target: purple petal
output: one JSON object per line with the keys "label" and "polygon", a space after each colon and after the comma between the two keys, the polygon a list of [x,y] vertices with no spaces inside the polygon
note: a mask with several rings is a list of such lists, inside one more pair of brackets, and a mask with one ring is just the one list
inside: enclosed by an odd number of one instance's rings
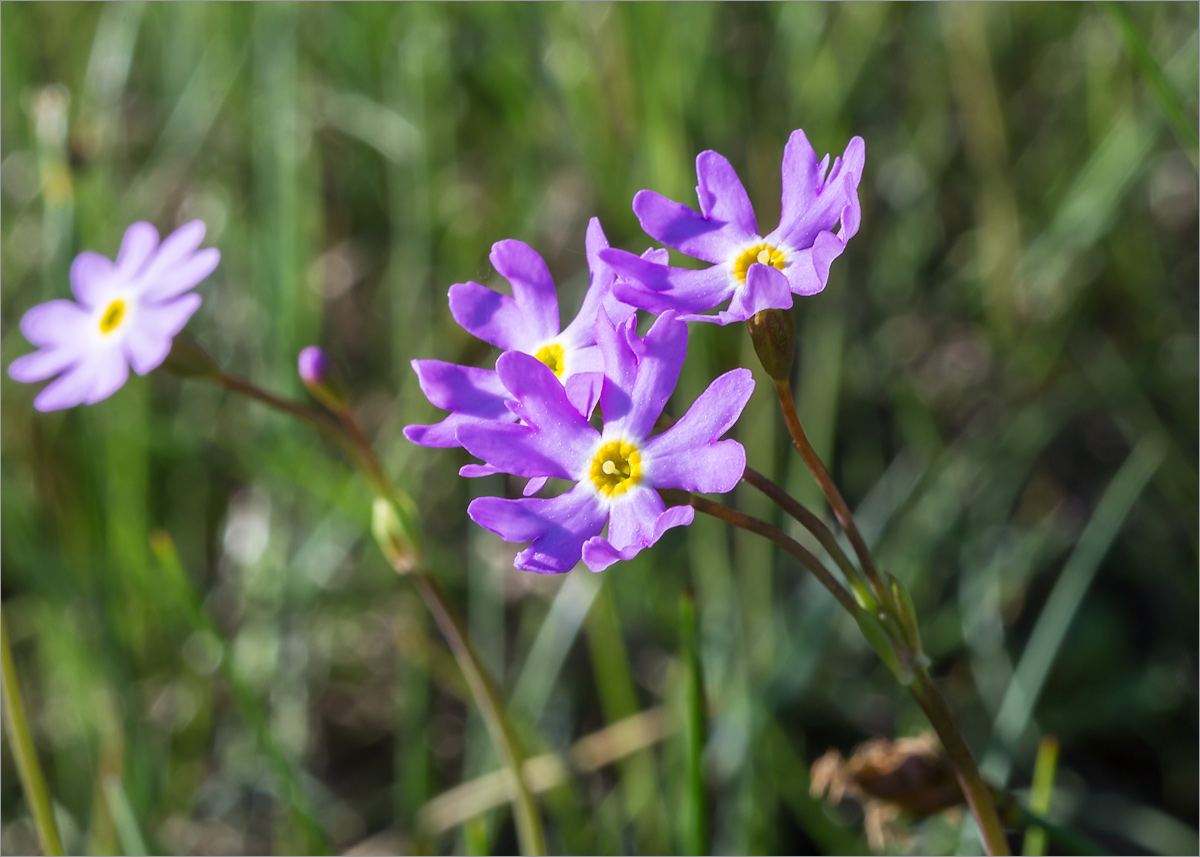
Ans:
{"label": "purple petal", "polygon": [[494,244],[489,258],[497,271],[511,283],[514,301],[522,314],[523,322],[535,340],[551,339],[559,333],[559,311],[556,287],[545,263],[541,256],[524,242],[509,239]]}
{"label": "purple petal", "polygon": [[791,292],[800,295],[811,295],[822,291],[827,282],[831,264],[845,250],[845,242],[831,232],[825,231],[817,235],[812,247],[793,255],[784,272],[787,277]]}
{"label": "purple petal", "polygon": [[[589,286],[579,313],[563,330],[557,341],[573,350],[590,347],[595,343],[594,327],[598,311],[602,306],[615,323],[619,323],[635,312],[634,308],[618,300],[611,291],[617,275],[599,254],[610,247],[597,217],[589,221],[586,240],[586,256],[590,275]],[[573,359],[570,372],[590,371],[575,367]]]}
{"label": "purple petal", "polygon": [[556,433],[538,431],[523,425],[493,421],[460,424],[456,432],[457,441],[474,456],[501,472],[527,477],[553,477],[576,481],[581,478],[587,455],[594,443],[584,448],[562,448]]}
{"label": "purple petal", "polygon": [[128,227],[124,235],[116,263],[123,279],[130,280],[139,273],[159,243],[158,231],[148,222],[137,222]]}
{"label": "purple petal", "polygon": [[[512,423],[518,419],[504,408],[504,413],[495,417],[484,417],[458,412],[452,413],[440,422],[429,425],[408,425],[403,430],[404,436],[411,442],[417,445],[430,448],[447,448],[463,446],[458,438],[458,432],[464,426],[487,425],[499,422]],[[501,472],[493,468],[488,472]],[[481,472],[470,475],[486,475]]]}
{"label": "purple petal", "polygon": [[607,541],[619,551],[633,546],[644,547],[652,543],[655,535],[655,523],[666,508],[657,491],[643,484],[636,487],[612,503],[609,508],[610,514]]}
{"label": "purple petal", "polygon": [[88,362],[94,365],[94,372],[91,386],[85,400],[86,404],[94,404],[107,398],[117,391],[128,380],[129,366],[122,352],[116,348],[108,348],[88,357]]}
{"label": "purple petal", "polygon": [[171,336],[163,335],[154,330],[135,325],[127,334],[122,344],[122,348],[129,363],[139,375],[144,375],[161,365],[170,351],[172,340]]}
{"label": "purple petal", "polygon": [[173,337],[180,332],[199,307],[202,301],[201,296],[197,294],[188,294],[169,302],[160,304],[144,305],[139,308],[135,324],[139,327],[145,327],[165,336]]}
{"label": "purple petal", "polygon": [[130,363],[139,375],[145,375],[162,364],[170,350],[172,339],[184,326],[201,304],[200,295],[190,294],[168,303],[140,307],[123,342],[124,351]]}
{"label": "purple petal", "polygon": [[[694,508],[685,505],[668,508],[653,521],[652,529],[645,539],[643,543],[635,542],[619,550],[608,540],[599,536],[590,539],[584,543],[582,556],[589,569],[595,572],[601,572],[617,561],[632,559],[640,550],[657,542],[666,530],[673,527],[689,525],[694,520]],[[617,507],[613,506],[611,511],[614,524],[617,516]],[[610,523],[610,537],[614,527]]]}
{"label": "purple petal", "polygon": [[211,274],[220,261],[220,252],[215,248],[206,248],[168,267],[159,267],[157,261],[151,265],[153,272],[148,271],[142,278],[145,299],[149,301],[163,301],[187,292]]}
{"label": "purple petal", "polygon": [[605,425],[619,429],[633,409],[633,398],[637,375],[637,356],[630,344],[630,337],[636,335],[634,328],[635,322],[631,320],[618,327],[603,313],[596,321],[596,338],[605,362],[604,381],[600,396],[600,402]]}
{"label": "purple petal", "polygon": [[717,443],[689,449],[686,453],[656,458],[653,464],[653,477],[647,472],[647,479],[653,479],[656,486],[664,488],[675,488],[702,493],[724,493],[734,489],[745,471],[746,457],[744,446],[735,440],[726,440]]}
{"label": "purple petal", "polygon": [[28,310],[22,318],[19,326],[22,333],[32,344],[39,346],[74,343],[87,338],[93,331],[88,330],[92,323],[91,314],[72,301],[58,299],[34,306]]}
{"label": "purple petal", "polygon": [[704,217],[686,205],[670,200],[654,191],[643,190],[634,195],[633,210],[645,232],[660,242],[695,258],[714,263],[725,261],[739,243],[740,230],[730,229],[724,222]]}
{"label": "purple petal", "polygon": [[459,476],[466,478],[479,478],[493,475],[503,472],[496,468],[481,464],[467,464],[459,468]]}
{"label": "purple petal", "polygon": [[501,417],[507,414],[505,403],[510,397],[495,371],[449,363],[437,360],[412,360],[411,365],[417,376],[421,390],[432,404],[446,410],[459,411],[481,417]]}
{"label": "purple petal", "polygon": [[565,494],[556,497],[513,500],[490,497],[475,499],[468,508],[468,515],[481,526],[510,542],[533,542],[530,546],[518,555],[514,564],[518,568],[539,573],[563,573],[569,571],[580,559],[583,543],[601,531],[608,513],[598,500],[591,486],[580,484]]}
{"label": "purple petal", "polygon": [[451,314],[462,328],[478,338],[505,351],[532,351],[543,340],[531,332],[513,298],[499,293],[474,282],[451,285],[448,295]]}
{"label": "purple petal", "polygon": [[[602,371],[579,374],[575,374],[566,380],[564,385],[568,399],[580,414],[589,420],[600,398],[603,380],[603,375]],[[590,351],[598,352],[598,348],[592,347]]]}
{"label": "purple petal", "polygon": [[598,219],[594,216],[589,222],[586,235],[585,250],[589,273],[589,286],[579,311],[575,317],[562,331],[559,342],[574,349],[586,347],[594,344],[593,330],[596,315],[600,307],[604,305],[606,297],[610,295],[615,274],[609,266],[600,259],[599,253],[610,247]]}
{"label": "purple petal", "polygon": [[440,422],[432,425],[411,425],[404,428],[404,436],[415,444],[426,447],[443,448],[461,446],[456,433],[460,426],[494,422],[514,422],[517,418],[509,412],[506,403],[510,398],[495,371],[459,365],[436,360],[413,360],[411,364],[416,374],[422,391],[434,406],[453,411],[450,415]]}
{"label": "purple petal", "polygon": [[516,401],[509,403],[509,409],[534,429],[562,433],[564,443],[569,443],[568,436],[588,434],[586,445],[594,441],[596,433],[587,420],[570,401],[564,388],[550,369],[535,358],[521,352],[507,352],[497,360],[497,372],[506,389]]}
{"label": "purple petal", "polygon": [[[792,305],[792,295],[788,278],[783,272],[772,266],[755,263],[750,265],[744,286],[736,291],[727,310],[719,312],[715,319],[718,324],[727,324],[732,322],[745,321],[758,312],[767,309],[790,309]],[[711,316],[684,317],[686,321],[701,320],[714,320]]]}
{"label": "purple petal", "polygon": [[522,492],[524,497],[530,497],[538,493],[544,487],[548,480],[548,477],[535,477],[528,481]]}
{"label": "purple petal", "polygon": [[138,278],[143,289],[152,288],[173,268],[183,262],[198,249],[206,230],[205,224],[200,219],[188,223],[171,233],[164,239],[139,273]]}
{"label": "purple petal", "polygon": [[126,381],[128,369],[122,354],[118,348],[109,347],[89,355],[42,390],[34,402],[35,409],[45,412],[67,408],[86,403],[91,404],[108,397]]}
{"label": "purple petal", "polygon": [[599,435],[571,403],[566,392],[553,373],[538,360],[520,352],[507,352],[497,362],[497,372],[516,401],[509,403],[509,410],[525,421],[525,425],[486,424],[461,426],[457,434],[459,442],[474,456],[505,472],[528,477],[549,476],[573,480],[580,480]]}
{"label": "purple petal", "polygon": [[820,232],[833,230],[844,217],[853,223],[853,230],[847,235],[847,239],[856,231],[860,213],[857,191],[865,159],[865,147],[861,138],[854,137],[847,146],[844,159],[838,159],[822,183],[820,175],[820,165],[802,132],[795,132],[785,150],[784,167],[784,198],[779,227],[766,239],[767,243],[782,243],[796,250],[804,250],[811,246]]}
{"label": "purple petal", "polygon": [[611,249],[600,254],[621,276],[614,285],[614,293],[618,299],[630,305],[657,315],[672,309],[682,313],[696,313],[711,309],[722,303],[732,295],[738,284],[732,273],[731,266],[719,265],[699,270],[680,269],[654,263],[622,250]]}
{"label": "purple petal", "polygon": [[112,286],[119,281],[115,277],[117,269],[112,261],[97,253],[86,251],[76,256],[72,263],[69,274],[72,291],[79,303],[90,310],[96,308],[112,290]]}
{"label": "purple petal", "polygon": [[46,346],[40,350],[22,356],[13,361],[8,368],[8,373],[14,380],[24,383],[33,383],[45,380],[64,371],[79,361],[85,352],[84,344],[80,341],[70,343]]}
{"label": "purple petal", "polygon": [[787,217],[787,212],[802,212],[819,193],[822,185],[821,166],[816,153],[803,130],[797,128],[790,136],[784,151],[782,165],[782,196],[781,211],[785,213],[783,219]]}
{"label": "purple petal", "polygon": [[644,477],[649,484],[663,488],[676,488],[707,493],[722,493],[731,489],[740,479],[745,467],[745,451],[737,441],[718,441],[737,420],[755,387],[751,372],[745,368],[729,371],[713,381],[676,424],[666,431],[645,441],[643,459]]}
{"label": "purple petal", "polygon": [[759,235],[754,212],[745,189],[729,161],[717,152],[709,150],[697,156],[696,167],[698,182],[697,193],[703,214],[707,217],[729,225],[727,233],[734,244],[743,244],[757,239]]}
{"label": "purple petal", "polygon": [[627,414],[613,420],[605,411],[605,430],[635,438],[644,438],[648,436],[675,388],[686,355],[688,335],[687,325],[676,318],[673,312],[668,311],[658,318],[644,339],[644,353],[639,356],[634,385],[630,396],[631,404]]}

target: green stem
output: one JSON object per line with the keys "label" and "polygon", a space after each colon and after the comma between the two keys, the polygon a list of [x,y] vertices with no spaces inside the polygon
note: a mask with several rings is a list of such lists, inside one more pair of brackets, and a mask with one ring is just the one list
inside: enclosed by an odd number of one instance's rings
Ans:
{"label": "green stem", "polygon": [[64,851],[53,814],[53,806],[37,756],[25,711],[7,631],[7,622],[0,618],[0,675],[3,691],[4,719],[13,756],[43,853],[47,855],[62,855]]}
{"label": "green stem", "polygon": [[[1029,801],[1031,813],[1045,817],[1049,812],[1052,799],[1055,774],[1059,751],[1059,744],[1056,736],[1046,735],[1040,742],[1035,761],[1032,786]],[[1033,825],[1026,829],[1023,850],[1024,857],[1040,857],[1045,854],[1046,829],[1040,825]]]}
{"label": "green stem", "polygon": [[437,582],[427,571],[416,569],[409,574],[451,648],[466,678],[472,695],[492,738],[512,778],[515,787],[514,812],[522,853],[526,855],[543,855],[547,853],[541,816],[524,774],[524,759],[497,687],[470,642],[463,624]]}
{"label": "green stem", "polygon": [[977,822],[988,855],[1008,855],[1010,851],[990,788],[983,779],[967,744],[960,731],[947,703],[923,665],[916,665],[914,681],[910,687],[911,693],[926,715],[938,736],[955,770],[960,787]]}

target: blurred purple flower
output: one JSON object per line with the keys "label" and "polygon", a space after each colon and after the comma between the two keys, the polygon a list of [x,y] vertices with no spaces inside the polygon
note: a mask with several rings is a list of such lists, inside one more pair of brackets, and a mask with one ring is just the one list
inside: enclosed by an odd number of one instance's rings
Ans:
{"label": "blurred purple flower", "polygon": [[[502,354],[497,364],[498,377],[515,401],[510,406],[522,424],[478,423],[460,426],[458,436],[464,447],[494,470],[537,479],[560,478],[577,483],[564,494],[551,498],[520,499],[478,498],[467,511],[477,523],[508,541],[533,543],[516,557],[515,567],[541,573],[566,573],[581,559],[595,572],[619,560],[627,560],[657,541],[666,529],[691,523],[695,511],[689,506],[666,507],[656,488],[720,493],[730,491],[743,475],[746,453],[739,442],[720,439],[739,417],[755,385],[748,369],[735,369],[717,378],[673,427],[651,438],[651,431],[675,387],[686,352],[688,327],[669,310],[658,319],[643,340],[635,332],[635,317],[618,326],[601,313],[595,331],[605,368],[600,403],[604,418],[603,431],[597,431],[573,405],[547,366],[523,353]],[[599,535],[607,523],[607,537]]]}
{"label": "blurred purple flower", "polygon": [[[820,162],[802,130],[795,130],[785,148],[782,167],[782,204],[780,225],[766,237],[760,236],[754,212],[745,190],[727,159],[712,150],[699,154],[696,163],[700,212],[646,189],[637,193],[632,206],[645,232],[670,247],[714,265],[706,269],[694,270],[657,265],[621,250],[609,249],[600,256],[627,279],[614,290],[619,299],[655,314],[674,308],[684,321],[703,320],[722,324],[746,320],[762,309],[790,309],[793,295],[812,295],[824,289],[832,261],[842,253],[846,243],[858,230],[861,214],[857,191],[865,160],[864,140],[854,136],[841,158],[835,158],[830,169],[828,154]],[[728,300],[729,308],[714,315],[698,315]]]}
{"label": "blurred purple flower", "polygon": [[[609,245],[597,218],[592,218],[587,228],[586,253],[591,283],[576,318],[560,332],[557,291],[543,259],[528,245],[511,239],[494,244],[490,257],[493,267],[512,284],[513,296],[504,295],[473,282],[453,285],[449,292],[451,313],[462,328],[500,349],[532,355],[554,372],[578,412],[591,415],[599,395],[603,365],[594,337],[594,325],[601,306],[614,319],[622,322],[635,311],[612,296],[615,273],[598,257]],[[423,392],[431,403],[452,413],[434,425],[408,425],[403,432],[410,441],[425,447],[459,447],[455,432],[463,425],[496,421],[515,422],[517,418],[507,408],[511,398],[495,371],[431,360],[415,360],[411,362]],[[489,471],[472,464],[463,475],[481,475]]]}
{"label": "blurred purple flower", "polygon": [[186,224],[159,242],[159,234],[151,224],[141,221],[127,228],[115,263],[95,252],[83,252],[74,259],[69,273],[75,301],[56,299],[29,309],[20,322],[21,331],[39,350],[16,359],[8,368],[9,375],[18,382],[30,383],[60,376],[40,392],[33,403],[40,412],[96,403],[110,396],[126,382],[130,365],[142,376],[160,365],[168,354],[173,339],[202,302],[199,295],[187,293],[214,270],[221,256],[216,248],[198,249],[205,232],[205,224],[198,220]]}

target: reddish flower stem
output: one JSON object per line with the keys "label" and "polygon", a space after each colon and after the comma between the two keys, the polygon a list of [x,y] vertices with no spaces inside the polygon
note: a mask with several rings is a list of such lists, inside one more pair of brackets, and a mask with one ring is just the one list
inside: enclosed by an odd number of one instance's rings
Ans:
{"label": "reddish flower stem", "polygon": [[818,558],[782,531],[766,522],[714,501],[695,495],[688,495],[688,501],[696,510],[762,536],[777,544],[804,564],[851,615],[855,614],[859,608],[853,597],[833,576]]}

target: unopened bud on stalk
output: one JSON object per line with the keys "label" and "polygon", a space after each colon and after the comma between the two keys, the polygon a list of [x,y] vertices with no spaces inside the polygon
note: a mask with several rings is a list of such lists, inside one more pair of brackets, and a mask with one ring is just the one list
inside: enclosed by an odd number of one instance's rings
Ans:
{"label": "unopened bud on stalk", "polygon": [[855,614],[855,618],[865,638],[903,686],[910,686],[915,678],[911,666],[903,663],[890,638],[879,619],[870,612],[860,609]]}
{"label": "unopened bud on stalk", "polygon": [[338,377],[330,356],[318,346],[308,346],[301,351],[298,358],[298,373],[310,394],[333,412],[341,412],[348,407],[346,392]]}
{"label": "unopened bud on stalk", "polygon": [[793,363],[795,330],[794,316],[790,310],[768,309],[756,313],[747,322],[755,350],[764,368],[774,380],[788,382]]}
{"label": "unopened bud on stalk", "polygon": [[201,346],[187,335],[181,334],[174,338],[169,353],[161,365],[162,369],[181,377],[204,378],[216,379],[223,375],[222,371],[211,355]]}
{"label": "unopened bud on stalk", "polygon": [[418,544],[415,531],[415,512],[407,496],[395,500],[382,496],[377,496],[374,501],[372,513],[372,533],[384,556],[398,573],[406,573],[416,566],[418,558]]}

